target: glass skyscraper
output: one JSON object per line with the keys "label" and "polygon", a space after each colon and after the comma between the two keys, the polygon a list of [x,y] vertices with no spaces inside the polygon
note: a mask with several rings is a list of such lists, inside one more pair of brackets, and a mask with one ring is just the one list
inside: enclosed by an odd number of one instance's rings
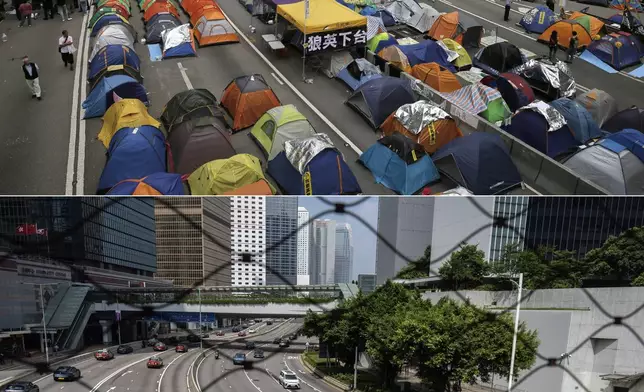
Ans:
{"label": "glass skyscraper", "polygon": [[346,223],[337,223],[336,227],[335,246],[335,260],[334,283],[351,283],[353,271],[353,240],[351,226]]}
{"label": "glass skyscraper", "polygon": [[298,225],[298,197],[282,196],[280,197],[272,197],[266,198],[266,285],[297,285]]}
{"label": "glass skyscraper", "polygon": [[[494,198],[494,216],[491,220],[492,228],[489,259],[491,261],[496,261],[500,259],[504,249],[507,245],[514,244],[518,245],[519,250],[523,249],[528,213],[529,201],[529,197],[521,196],[498,196]],[[506,224],[500,225],[501,219]]]}

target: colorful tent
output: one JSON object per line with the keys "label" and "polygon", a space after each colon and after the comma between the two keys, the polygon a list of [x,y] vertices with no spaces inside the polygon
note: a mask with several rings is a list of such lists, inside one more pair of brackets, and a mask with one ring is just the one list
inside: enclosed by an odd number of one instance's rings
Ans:
{"label": "colorful tent", "polygon": [[145,105],[139,99],[124,99],[113,104],[107,111],[103,117],[103,125],[97,138],[103,144],[105,148],[108,148],[115,133],[122,128],[136,128],[144,126],[151,126],[155,128],[159,127],[160,123],[149,114]]}
{"label": "colorful tent", "polygon": [[125,46],[134,51],[134,44],[136,40],[136,35],[132,33],[129,28],[124,25],[107,25],[100,30],[95,41],[89,60],[91,62],[97,53],[103,48],[109,45],[118,45]]}
{"label": "colorful tent", "polygon": [[522,107],[527,105],[535,100],[535,94],[527,81],[518,75],[510,73],[503,73],[498,77],[488,76],[483,78],[480,82],[485,85],[496,89],[500,92],[503,99],[508,106],[511,112],[514,112]]}
{"label": "colorful tent", "polygon": [[[227,192],[236,190],[240,188],[257,182],[265,179],[259,159],[249,154],[238,154],[226,159],[214,160],[203,165],[196,170],[188,177],[188,181],[192,195],[208,196],[221,195]],[[272,193],[275,193],[271,186]]]}
{"label": "colorful tent", "polygon": [[268,163],[268,173],[285,193],[289,195],[349,195],[362,193],[357,180],[340,153],[333,145],[326,134],[317,134],[311,138],[291,140],[285,143],[284,150]]}
{"label": "colorful tent", "polygon": [[481,41],[483,34],[483,29],[482,25],[472,18],[457,11],[440,15],[433,24],[431,28],[427,33],[428,37],[435,40],[441,40],[448,38],[453,39],[461,45],[467,48],[471,47],[475,48],[480,46]]}
{"label": "colorful tent", "polygon": [[449,62],[447,53],[439,44],[431,40],[425,40],[417,44],[399,46],[400,50],[405,54],[411,67],[415,65],[426,63],[436,63],[445,68],[453,72],[456,72],[455,67]]}
{"label": "colorful tent", "polygon": [[180,19],[180,16],[177,9],[170,3],[164,2],[156,2],[150,6],[144,13],[143,18],[146,23],[155,15],[161,13],[166,12],[170,13],[177,18]]}
{"label": "colorful tent", "polygon": [[472,62],[471,58],[466,50],[457,42],[449,38],[445,38],[440,41],[446,46],[448,50],[455,52],[459,56],[451,63],[459,70],[463,70],[468,69],[472,66]]}
{"label": "colorful tent", "polygon": [[[621,26],[624,25],[631,27],[631,25],[628,20],[628,17],[622,13],[617,14],[613,15],[607,19],[611,20],[610,21]],[[633,16],[633,20],[632,27],[635,27],[642,26],[642,22],[638,19],[634,17]]]}
{"label": "colorful tent", "polygon": [[429,63],[419,64],[412,67],[411,75],[420,80],[431,87],[435,90],[441,92],[450,92],[458,90],[462,87],[460,83],[454,74],[448,70],[440,66],[439,64],[433,62]]}
{"label": "colorful tent", "polygon": [[427,101],[416,101],[418,102],[404,105],[399,108],[386,119],[380,127],[386,137],[399,133],[422,146],[427,153],[432,154],[452,140],[463,136],[454,119],[447,113],[439,107],[432,104]]}
{"label": "colorful tent", "polygon": [[502,128],[512,135],[520,139],[537,150],[550,157],[555,158],[570,152],[575,148],[581,144],[576,140],[574,135],[568,126],[565,119],[553,106],[541,101],[534,101],[534,102],[516,112],[512,118],[509,125],[504,125]]}
{"label": "colorful tent", "polygon": [[107,7],[102,7],[104,8],[97,9],[96,13],[92,17],[88,23],[88,29],[92,29],[95,24],[102,16],[106,15],[110,15],[117,14],[122,16],[125,18],[129,18],[129,13],[123,8],[119,7],[115,8]]}
{"label": "colorful tent", "polygon": [[196,56],[196,50],[193,35],[193,30],[191,29],[189,24],[185,24],[170,30],[167,30],[162,33],[163,45],[163,58],[192,57]]}
{"label": "colorful tent", "polygon": [[636,107],[632,107],[627,109],[626,109],[619,112],[606,121],[602,128],[605,132],[615,133],[625,129],[634,129],[640,132],[644,133],[644,109]]}
{"label": "colorful tent", "polygon": [[166,144],[162,132],[153,126],[142,126],[135,128],[121,128],[114,136],[110,142],[107,154],[107,161],[99,180],[98,187],[98,193],[103,194],[122,181],[130,179],[139,179],[157,173],[166,172]]}
{"label": "colorful tent", "polygon": [[354,60],[340,71],[336,77],[341,80],[353,91],[357,90],[362,85],[370,80],[379,78],[383,76],[379,68],[365,59],[359,58]]}
{"label": "colorful tent", "polygon": [[270,109],[281,105],[279,100],[261,74],[253,74],[236,78],[226,87],[222,95],[221,101],[221,105],[228,114],[233,120],[232,131],[237,131],[251,126],[256,123],[263,114]]}
{"label": "colorful tent", "polygon": [[172,97],[165,106],[161,115],[160,120],[166,132],[170,133],[174,127],[185,121],[202,117],[218,117],[223,118],[219,111],[216,98],[208,89],[191,89],[178,93]]}
{"label": "colorful tent", "polygon": [[633,65],[641,64],[640,58],[644,56],[644,45],[637,37],[624,32],[612,33],[604,36],[599,40],[594,41],[588,46],[588,50],[602,61],[618,71]]}
{"label": "colorful tent", "polygon": [[141,100],[146,106],[149,102],[145,88],[136,80],[128,76],[122,75],[116,75],[101,79],[98,85],[94,89],[83,103],[81,108],[85,109],[84,119],[102,116],[113,103],[121,99],[131,98]]}
{"label": "colorful tent", "polygon": [[640,195],[644,193],[644,134],[636,130],[626,129],[607,136],[607,137],[582,149],[564,162],[565,166],[582,177],[602,187],[614,195]]}
{"label": "colorful tent", "polygon": [[414,0],[394,0],[386,7],[386,11],[395,18],[396,21],[400,23],[406,23],[412,20],[413,16],[422,12],[422,9],[418,2]]}
{"label": "colorful tent", "polygon": [[295,106],[290,105],[279,106],[268,110],[254,125],[250,133],[251,137],[255,140],[270,161],[279,153],[283,151],[285,143],[291,140],[307,138],[315,136],[316,132],[306,118],[299,112]]}
{"label": "colorful tent", "polygon": [[475,56],[473,60],[473,65],[492,75],[496,75],[507,72],[523,64],[525,59],[519,48],[511,43],[505,41],[503,42],[498,42],[481,49]]}
{"label": "colorful tent", "polygon": [[558,37],[558,45],[566,50],[569,46],[570,41],[573,31],[577,32],[578,42],[578,49],[582,49],[588,47],[592,41],[592,37],[587,29],[583,25],[576,21],[572,20],[562,20],[555,23],[545,30],[537,39],[537,41],[546,44],[548,44],[551,35],[553,31],[557,31]]}
{"label": "colorful tent", "polygon": [[145,35],[146,45],[159,44],[163,42],[163,32],[167,30],[171,30],[181,25],[181,21],[177,19],[171,14],[166,14],[167,16],[162,19],[158,19],[153,23],[149,23],[146,27],[146,33]]}
{"label": "colorful tent", "polygon": [[397,45],[397,41],[395,37],[385,32],[386,33],[381,33],[376,35],[372,38],[368,40],[367,45],[367,49],[376,54],[388,46]]}
{"label": "colorful tent", "polygon": [[459,33],[459,27],[458,23],[459,19],[459,15],[457,11],[441,15],[433,24],[431,28],[427,33],[427,36],[435,40],[441,40],[445,38],[449,38],[453,39],[457,37]]}
{"label": "colorful tent", "polygon": [[556,22],[556,15],[546,5],[539,5],[526,12],[519,23],[528,33],[542,33],[549,27]]}
{"label": "colorful tent", "polygon": [[644,12],[644,7],[640,0],[611,0],[610,4],[610,8],[621,10],[626,10],[626,4],[628,4],[628,9],[633,12],[637,12],[639,13]]}
{"label": "colorful tent", "polygon": [[239,42],[239,38],[229,21],[224,16],[220,11],[210,10],[206,12],[203,12],[194,25],[195,38],[201,47],[211,45]]}
{"label": "colorful tent", "polygon": [[415,97],[409,80],[405,80],[388,76],[384,76],[381,78],[371,80],[364,84],[349,97],[345,103],[347,105],[364,117],[367,122],[375,129],[379,127],[386,119],[386,118],[404,104],[415,102]]}
{"label": "colorful tent", "polygon": [[220,119],[213,117],[200,117],[189,121],[185,121],[180,124],[170,132],[167,139],[170,147],[171,156],[169,158],[170,167],[172,172],[183,174],[190,174],[204,164],[211,161],[221,159],[226,159],[234,156],[236,152],[230,140],[230,133],[225,123]]}
{"label": "colorful tent", "polygon": [[451,93],[442,94],[454,104],[469,113],[478,115],[493,123],[504,120],[510,116],[511,112],[504,101],[500,92],[492,88],[479,83],[473,83]]}
{"label": "colorful tent", "polygon": [[596,89],[592,89],[575,98],[575,100],[583,106],[592,116],[594,122],[601,128],[602,128],[605,122],[615,115],[618,111],[617,101],[607,93],[601,90]]}
{"label": "colorful tent", "polygon": [[572,132],[579,144],[583,144],[593,139],[599,138],[602,134],[600,129],[593,119],[591,115],[582,105],[575,101],[567,98],[561,98],[551,102],[550,105],[556,109],[564,118],[569,128]]}
{"label": "colorful tent", "polygon": [[88,80],[93,91],[96,83],[106,76],[114,75],[114,73],[121,71],[140,82],[141,81],[140,72],[140,61],[135,51],[126,46],[118,45],[107,45],[99,51],[89,64],[88,71]]}
{"label": "colorful tent", "polygon": [[399,194],[406,195],[413,195],[430,183],[439,180],[440,176],[430,157],[425,152],[422,146],[399,133],[395,132],[391,135],[380,139],[366,150],[360,157],[359,161],[370,170],[377,182]]}
{"label": "colorful tent", "polygon": [[[305,1],[295,3],[278,5],[277,8],[277,14],[281,16],[296,27],[301,32],[305,31],[309,34],[342,30],[361,27],[366,29],[367,21],[366,17],[359,14],[341,5],[333,0],[311,0],[306,4],[312,9],[316,9],[307,17],[305,23]],[[365,33],[365,43],[366,41],[366,31]]]}
{"label": "colorful tent", "polygon": [[436,152],[432,158],[439,172],[470,191],[476,195],[492,195],[501,193],[523,182],[521,176],[511,157],[507,147],[499,135],[485,132],[475,132],[471,134],[454,140]]}
{"label": "colorful tent", "polygon": [[421,33],[425,33],[430,30],[433,25],[440,16],[441,14],[436,10],[430,6],[422,8],[421,12],[413,14],[410,19],[406,24],[412,27]]}
{"label": "colorful tent", "polygon": [[577,11],[575,11],[570,15],[568,19],[576,21],[583,25],[593,38],[597,35],[602,35],[606,33],[606,29],[605,24],[601,20],[596,17]]}
{"label": "colorful tent", "polygon": [[407,57],[398,45],[394,45],[383,48],[377,55],[382,59],[401,70],[410,74],[411,70],[411,65]]}
{"label": "colorful tent", "polygon": [[128,20],[124,17],[117,13],[110,14],[103,14],[101,18],[96,21],[92,28],[90,35],[91,37],[95,37],[102,28],[110,24],[129,24]]}
{"label": "colorful tent", "polygon": [[574,98],[576,91],[576,84],[571,71],[567,64],[558,60],[554,63],[546,57],[539,57],[541,58],[532,59],[520,66],[509,71],[518,75],[529,82],[534,91],[538,91],[545,95],[551,100],[553,100],[561,97]]}
{"label": "colorful tent", "polygon": [[155,173],[140,179],[128,179],[120,182],[110,189],[107,195],[122,196],[182,196],[186,194],[182,181],[181,175],[170,173]]}

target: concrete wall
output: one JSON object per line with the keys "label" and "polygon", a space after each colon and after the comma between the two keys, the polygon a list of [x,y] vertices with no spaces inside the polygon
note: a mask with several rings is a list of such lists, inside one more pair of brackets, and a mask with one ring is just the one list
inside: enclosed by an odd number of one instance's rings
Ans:
{"label": "concrete wall", "polygon": [[[535,377],[528,377],[519,387],[527,392],[558,391],[564,392],[588,390],[592,392],[612,392],[612,387],[606,382],[601,380],[600,375],[611,373],[629,375],[644,372],[644,346],[641,339],[644,335],[644,311],[639,309],[644,303],[644,288],[599,288],[597,289],[568,289],[525,291],[522,305],[521,320],[526,322],[529,328],[537,330],[542,343],[538,351],[545,356],[558,356],[563,353],[570,353],[572,357],[562,363],[580,382],[566,372],[559,370],[539,370]],[[483,307],[512,308],[516,303],[516,292],[487,292],[463,291],[459,295],[470,298],[472,304]],[[541,386],[543,382],[553,382],[558,372],[563,373],[559,388],[547,389],[533,385],[531,378],[537,377]],[[424,298],[434,301],[446,296],[456,299],[461,299],[455,292],[445,292],[443,293],[425,293]],[[615,316],[623,317],[623,325],[612,325]],[[570,319],[568,328],[564,327],[566,316]],[[548,309],[530,311],[529,309]]]}
{"label": "concrete wall", "polygon": [[[307,313],[309,309],[315,312],[323,312],[331,310],[337,306],[337,301],[324,304],[286,304],[282,303],[268,304],[257,304],[247,305],[243,304],[219,305],[201,305],[201,312],[214,313],[218,316],[239,315],[243,315],[255,317],[302,317]],[[168,312],[199,312],[200,305],[196,304],[150,304],[153,308],[157,308],[161,311]],[[115,311],[117,304],[96,303],[95,307],[95,311]],[[120,304],[119,309],[123,311],[140,311],[140,308],[128,305]]]}

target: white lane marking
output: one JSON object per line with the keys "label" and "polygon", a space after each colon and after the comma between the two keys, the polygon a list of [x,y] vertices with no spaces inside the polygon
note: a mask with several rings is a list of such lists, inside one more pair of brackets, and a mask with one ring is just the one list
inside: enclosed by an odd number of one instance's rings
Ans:
{"label": "white lane marking", "polygon": [[271,72],[271,74],[276,81],[281,85],[285,85],[284,84],[278,76],[273,72],[272,74]]}
{"label": "white lane marking", "polygon": [[134,372],[131,370],[129,370],[127,371],[120,376],[122,377],[128,374]]}
{"label": "white lane marking", "polygon": [[117,388],[115,387],[117,386],[111,386],[113,387],[109,388],[107,392],[109,392]]}
{"label": "white lane marking", "polygon": [[244,369],[244,373],[249,382],[255,387],[257,391],[262,392],[262,391],[253,381],[248,375],[247,371],[245,370]]}
{"label": "white lane marking", "polygon": [[4,382],[9,380],[13,378],[14,377],[8,377],[0,380],[0,384],[4,383]]}
{"label": "white lane marking", "polygon": [[[300,381],[311,388],[316,392],[321,392],[321,391],[312,385],[310,384],[302,378],[300,376]],[[289,366],[287,360],[286,355],[284,355],[284,360],[283,362],[285,366],[288,370],[293,372],[293,371]],[[300,371],[300,373],[304,373],[302,372]]]}
{"label": "white lane marking", "polygon": [[[120,368],[115,371],[97,383],[90,391],[91,392],[95,392],[104,384],[112,378],[128,369],[129,367],[133,366],[138,363],[148,360],[147,354],[145,357],[129,363],[127,365]],[[162,355],[164,354],[160,354],[158,355]]]}
{"label": "white lane marking", "polygon": [[[78,145],[76,173],[76,194],[80,195],[84,195],[84,188],[86,141],[86,121],[84,118],[85,109],[80,108],[81,113],[78,137]],[[81,77],[83,78],[88,74],[89,58],[90,29],[86,29],[86,35],[85,39],[86,43],[85,48],[83,52],[81,61],[82,67]],[[81,82],[81,90],[80,101],[81,103],[85,101],[87,94],[87,84],[83,79]],[[87,18],[91,19],[94,12],[94,7],[90,7],[91,9]]]}
{"label": "white lane marking", "polygon": [[162,381],[165,374],[168,369],[173,363],[186,354],[187,353],[182,353],[171,361],[163,370],[161,374],[159,379],[158,384],[157,392],[159,392],[161,389]]}
{"label": "white lane marking", "polygon": [[178,62],[177,65],[179,69],[185,84],[186,84],[187,88],[191,90],[193,89],[193,86],[188,77],[185,71],[188,69],[186,68],[184,68],[181,62]]}
{"label": "white lane marking", "polygon": [[358,155],[362,155],[362,151],[343,133],[316,107],[280,72],[277,68],[248,38],[233,22],[222,10],[223,14],[231,25],[244,40],[256,53],[273,71],[276,75],[280,77],[289,88],[324,122],[326,123],[328,127],[338,135],[344,142],[348,146]]}
{"label": "white lane marking", "polygon": [[[78,58],[77,58],[74,78],[72,102],[72,107],[70,119],[70,138],[68,148],[68,156],[66,176],[65,191],[65,195],[74,195],[74,171],[76,156],[76,142],[78,130],[78,125],[79,91],[80,86],[79,85],[81,74],[82,64],[78,64]],[[86,13],[83,18],[79,35],[80,37],[78,51],[82,52],[86,43],[84,33],[87,29],[88,18]],[[90,45],[88,41],[86,45]]]}

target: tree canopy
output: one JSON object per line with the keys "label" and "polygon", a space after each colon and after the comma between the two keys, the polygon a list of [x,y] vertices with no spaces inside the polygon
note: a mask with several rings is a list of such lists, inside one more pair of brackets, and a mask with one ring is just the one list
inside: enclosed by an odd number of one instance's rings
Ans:
{"label": "tree canopy", "polygon": [[479,249],[477,245],[461,245],[460,249],[452,253],[449,260],[444,263],[438,270],[439,274],[456,290],[476,287],[482,283],[484,277],[490,273],[490,266],[485,259],[485,253]]}
{"label": "tree canopy", "polygon": [[431,245],[426,247],[423,255],[418,259],[410,262],[398,272],[395,278],[398,279],[414,279],[425,278],[429,276],[429,272],[431,267]]}
{"label": "tree canopy", "polygon": [[[478,379],[485,381],[489,379],[492,373],[507,377],[509,369],[513,324],[510,314],[496,314],[488,313],[469,304],[444,299],[434,304],[421,298],[419,293],[401,285],[388,282],[367,296],[360,295],[343,303],[331,312],[324,314],[308,313],[305,319],[303,333],[308,336],[317,336],[332,347],[337,356],[349,369],[353,366],[355,346],[363,346],[370,355],[386,389],[392,386],[396,377],[404,366],[416,367],[419,376],[437,392],[458,391],[463,383],[473,383]],[[535,331],[528,331],[523,323],[519,331],[515,369],[516,373],[529,368],[533,365],[539,342]]]}

